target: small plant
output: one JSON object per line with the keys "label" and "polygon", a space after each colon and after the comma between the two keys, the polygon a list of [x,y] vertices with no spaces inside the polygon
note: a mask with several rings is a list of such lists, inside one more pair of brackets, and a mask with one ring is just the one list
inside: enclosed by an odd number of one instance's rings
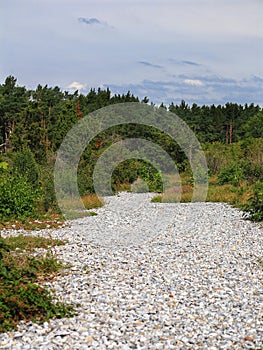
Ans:
{"label": "small plant", "polygon": [[249,218],[253,221],[263,221],[263,182],[256,182],[253,187],[253,194],[249,199],[249,204],[243,206],[244,210],[249,213]]}
{"label": "small plant", "polygon": [[90,213],[89,211],[89,216],[95,216],[99,215],[95,212],[91,211]]}
{"label": "small plant", "polygon": [[56,244],[62,244],[62,241],[52,241],[48,239],[36,237],[25,237],[21,236],[4,239],[0,236],[0,332],[9,331],[16,328],[16,326],[20,320],[37,322],[41,323],[51,318],[57,317],[57,318],[73,316],[75,313],[72,305],[66,305],[55,300],[48,290],[37,283],[40,279],[45,280],[49,275],[57,272],[61,267],[65,267],[64,265],[48,253],[44,256],[38,256],[34,257],[27,253],[21,253],[21,249],[31,251],[35,248],[40,247],[48,247]]}
{"label": "small plant", "polygon": [[6,162],[0,162],[0,169],[2,169],[4,171],[8,170],[8,163]]}
{"label": "small plant", "polygon": [[161,195],[157,195],[159,196],[154,196],[156,197],[152,198],[151,202],[156,203],[161,203],[162,201],[162,196]]}

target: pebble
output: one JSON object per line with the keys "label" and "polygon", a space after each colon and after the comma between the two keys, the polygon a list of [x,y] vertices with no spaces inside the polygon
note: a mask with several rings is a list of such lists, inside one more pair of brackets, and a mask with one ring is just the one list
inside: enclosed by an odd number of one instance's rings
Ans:
{"label": "pebble", "polygon": [[[72,349],[215,349],[255,349],[263,347],[263,269],[259,262],[263,257],[263,231],[260,226],[242,218],[242,212],[224,203],[150,203],[153,194],[122,193],[114,197],[107,197],[105,206],[96,210],[98,215],[70,221],[67,226],[56,230],[48,229],[29,233],[68,240],[66,245],[52,248],[57,257],[73,267],[62,272],[53,280],[45,283],[59,300],[75,304],[78,314],[72,318],[54,319],[39,325],[31,322],[20,322],[17,331],[0,333],[0,349]],[[28,234],[22,230],[2,230],[1,236]]]}

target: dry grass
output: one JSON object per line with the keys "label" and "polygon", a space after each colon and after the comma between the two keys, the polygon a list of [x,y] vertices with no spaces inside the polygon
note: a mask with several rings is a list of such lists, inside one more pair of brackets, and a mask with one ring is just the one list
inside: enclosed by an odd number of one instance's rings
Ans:
{"label": "dry grass", "polygon": [[129,192],[131,189],[131,184],[127,183],[122,184],[118,185],[117,190],[119,192],[125,191]]}
{"label": "dry grass", "polygon": [[243,205],[248,203],[248,199],[253,194],[252,186],[245,181],[243,181],[240,185],[236,187],[232,185],[228,184],[223,185],[219,185],[216,180],[216,177],[212,177],[209,182],[209,186],[208,190],[207,201],[214,202],[225,202],[234,205]]}
{"label": "dry grass", "polygon": [[[225,202],[230,204],[235,205],[241,206],[248,203],[248,199],[252,194],[252,186],[244,181],[237,187],[227,184],[223,185],[219,185],[215,176],[209,180],[208,191],[206,201],[209,202]],[[153,201],[158,202],[166,202],[170,203],[175,202],[182,202],[184,203],[193,201],[193,186],[189,184],[189,179],[184,175],[181,176],[182,185],[172,177],[169,178],[170,184],[164,193],[155,197]],[[195,201],[197,201],[199,197],[199,193],[195,193]],[[202,188],[200,188],[200,196],[202,193]]]}
{"label": "dry grass", "polygon": [[85,209],[89,210],[94,208],[98,208],[104,205],[103,200],[104,199],[99,198],[96,194],[89,194],[81,197],[81,202],[79,197],[71,197],[65,198],[60,202],[60,206],[63,213],[66,214],[66,218],[69,219],[75,219],[89,215],[85,210]]}
{"label": "dry grass", "polygon": [[104,200],[100,198],[95,194],[88,194],[90,195],[86,195],[81,198],[84,205],[86,209],[90,209],[102,207],[104,205],[103,201]]}
{"label": "dry grass", "polygon": [[28,218],[17,220],[1,221],[0,224],[0,230],[3,229],[12,229],[17,230],[21,229],[29,231],[35,230],[39,230],[48,228],[52,228],[54,229],[62,227],[64,224],[64,220],[61,215],[57,214],[53,214],[48,216],[44,216],[38,219]]}

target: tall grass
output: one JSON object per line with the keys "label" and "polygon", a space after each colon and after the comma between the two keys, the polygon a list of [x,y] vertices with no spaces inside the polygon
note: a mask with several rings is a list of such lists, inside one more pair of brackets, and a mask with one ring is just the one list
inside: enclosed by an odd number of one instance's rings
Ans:
{"label": "tall grass", "polygon": [[[224,202],[233,205],[241,207],[248,203],[253,191],[252,185],[245,181],[241,182],[239,187],[230,184],[226,184],[222,185],[218,184],[217,178],[218,177],[214,176],[209,179],[208,190],[206,201],[209,202]],[[173,186],[168,187],[164,193],[153,198],[152,202],[161,202],[176,203],[180,202],[184,203],[192,201],[193,193],[193,185],[190,184],[187,176],[183,174],[182,177],[182,184],[172,182]]]}

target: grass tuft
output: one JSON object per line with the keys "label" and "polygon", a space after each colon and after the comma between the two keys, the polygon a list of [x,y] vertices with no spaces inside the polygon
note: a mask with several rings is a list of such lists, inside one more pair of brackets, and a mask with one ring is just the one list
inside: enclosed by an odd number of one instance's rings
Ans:
{"label": "grass tuft", "polygon": [[100,198],[95,194],[88,194],[90,195],[86,195],[81,198],[84,205],[87,210],[91,209],[96,208],[102,207],[103,205],[104,204],[102,199]]}

